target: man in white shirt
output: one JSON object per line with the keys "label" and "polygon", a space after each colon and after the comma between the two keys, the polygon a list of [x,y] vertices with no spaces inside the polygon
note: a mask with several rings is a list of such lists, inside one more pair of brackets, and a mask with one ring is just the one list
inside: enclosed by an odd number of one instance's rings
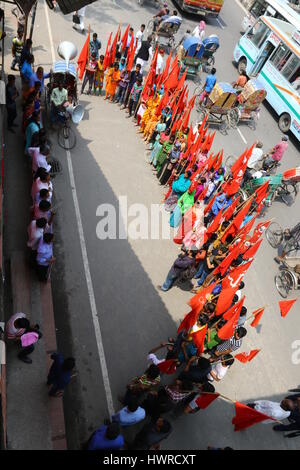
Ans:
{"label": "man in white shirt", "polygon": [[[261,413],[266,415],[276,420],[280,421],[288,418],[295,407],[295,405],[292,400],[284,399],[280,403],[267,400],[258,400],[246,405],[250,407]],[[267,420],[263,422],[266,424],[275,422],[271,420]]]}
{"label": "man in white shirt", "polygon": [[47,158],[48,158],[50,154],[50,150],[49,146],[45,145],[44,145],[40,147],[29,147],[28,150],[29,155],[32,157],[32,169],[33,173],[37,172],[38,168],[43,168],[48,172],[50,172],[52,166],[47,163]]}
{"label": "man in white shirt", "polygon": [[53,256],[53,239],[54,237],[52,233],[45,233],[42,238],[39,242],[37,250],[37,255],[36,259],[37,265],[37,273],[40,281],[47,282],[49,275],[49,269],[51,265],[55,262],[55,258]]}
{"label": "man in white shirt", "polygon": [[32,220],[28,227],[27,231],[28,233],[28,240],[27,245],[32,251],[36,251],[39,243],[44,234],[45,229],[48,225],[47,224],[47,219],[45,218],[40,218],[36,220]]}
{"label": "man in white shirt", "polygon": [[263,153],[262,147],[263,149],[263,145],[261,142],[257,142],[255,147],[253,150],[250,158],[247,165],[247,168],[254,169],[255,169],[255,166],[259,160],[261,160],[262,157],[264,152]]}
{"label": "man in white shirt", "polygon": [[144,35],[145,27],[145,26],[146,25],[142,24],[139,31],[136,34],[136,52],[136,56],[139,51],[141,47]]}
{"label": "man in white shirt", "polygon": [[163,48],[160,48],[159,51],[157,58],[156,75],[160,74],[161,73],[163,69],[164,55],[165,52]]}
{"label": "man in white shirt", "polygon": [[234,357],[230,354],[226,354],[228,355],[223,356],[221,362],[218,362],[212,365],[212,368],[210,372],[207,376],[207,379],[211,382],[217,381],[218,382],[222,380],[225,376],[231,366],[232,366],[234,362]]}

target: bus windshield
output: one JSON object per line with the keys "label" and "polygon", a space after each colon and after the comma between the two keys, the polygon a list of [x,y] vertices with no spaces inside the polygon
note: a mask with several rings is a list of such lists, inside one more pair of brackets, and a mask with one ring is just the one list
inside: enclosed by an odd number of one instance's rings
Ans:
{"label": "bus windshield", "polygon": [[263,21],[259,20],[250,30],[247,34],[248,39],[259,49],[260,48],[269,32],[269,28],[268,27]]}

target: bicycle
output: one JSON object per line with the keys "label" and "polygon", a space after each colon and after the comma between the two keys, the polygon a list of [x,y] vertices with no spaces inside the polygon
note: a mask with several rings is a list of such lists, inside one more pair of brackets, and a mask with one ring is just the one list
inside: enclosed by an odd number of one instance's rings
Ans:
{"label": "bicycle", "polygon": [[76,144],[77,138],[76,140],[76,135],[70,124],[71,122],[71,116],[68,112],[64,111],[58,113],[59,122],[63,125],[59,127],[57,136],[58,140],[58,143],[60,147],[66,150],[70,150],[74,148]]}

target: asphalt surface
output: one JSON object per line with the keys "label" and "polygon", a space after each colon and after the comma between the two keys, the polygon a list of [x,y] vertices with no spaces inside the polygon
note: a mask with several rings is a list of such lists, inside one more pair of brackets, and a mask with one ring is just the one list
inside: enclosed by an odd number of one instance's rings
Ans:
{"label": "asphalt surface", "polygon": [[[65,398],[65,409],[69,448],[78,448],[80,444],[108,415],[106,394],[102,376],[95,330],[95,321],[99,322],[102,337],[105,360],[115,410],[119,409],[118,394],[122,394],[129,379],[146,369],[146,355],[149,350],[171,335],[175,335],[178,322],[188,310],[186,303],[191,294],[176,287],[164,295],[156,286],[162,283],[178,251],[178,247],[170,240],[99,240],[95,231],[99,218],[96,213],[98,206],[105,203],[111,204],[118,209],[118,196],[128,196],[128,205],[141,202],[149,209],[152,203],[159,204],[164,191],[157,183],[147,162],[146,149],[130,119],[115,105],[93,96],[82,95],[79,100],[86,110],[84,119],[77,128],[77,147],[68,154],[56,144],[56,134],[50,134],[53,141],[53,156],[59,160],[63,171],[54,180],[56,200],[59,204],[55,230],[57,259],[52,278],[54,304],[59,348],[66,354],[75,354],[78,373]],[[297,303],[289,316],[281,320],[277,303],[279,298],[274,285],[274,276],[278,268],[273,259],[275,251],[264,241],[256,260],[246,277],[246,305],[250,311],[267,304],[260,331],[252,329],[243,344],[242,352],[261,347],[261,353],[250,365],[235,364],[217,390],[231,399],[246,402],[261,398],[280,400],[289,390],[299,385],[299,366],[292,363],[292,343],[299,338],[299,307]],[[299,445],[297,440],[287,440],[273,432],[270,425],[259,425],[242,433],[234,433],[231,421],[234,414],[234,404],[220,399],[206,410],[193,417],[182,416],[174,420],[174,432],[163,445],[162,449],[205,449],[207,445],[220,446],[228,445],[236,449],[296,449]],[[129,22],[137,29],[141,23],[147,23],[156,10],[147,1],[142,8],[131,0],[97,1],[87,8],[85,23],[98,33],[104,53],[110,31],[115,32],[120,22],[124,27]],[[220,36],[221,46],[216,55],[217,77],[223,81],[234,81],[238,73],[232,63],[234,46],[239,37],[244,11],[232,0],[226,2],[219,21],[211,20],[206,28],[209,34],[215,33]],[[264,105],[256,132],[245,126],[240,127],[241,134],[233,129],[226,137],[217,132],[213,149],[224,148],[225,155],[238,155],[256,140],[262,140],[267,151],[282,138],[274,114]],[[34,34],[35,54],[46,70],[52,64],[51,47],[45,15],[44,2],[40,1]],[[55,52],[61,40],[71,40],[81,50],[85,37],[72,29],[72,15],[64,17],[60,12],[49,12]],[[276,201],[268,212],[268,218],[275,217],[284,228],[299,222],[299,199],[290,207]],[[292,138],[281,168],[288,168],[299,164],[299,148]],[[81,217],[87,259],[82,258],[82,242],[78,230],[78,209]],[[196,25],[199,19],[189,15],[184,17],[183,31]],[[95,300],[96,316],[92,316],[90,298],[92,286]],[[75,185],[71,185],[68,161],[72,163]],[[86,268],[88,262],[92,283],[87,289]],[[77,213],[74,207],[75,189],[78,200]],[[193,122],[198,118],[194,113]]]}

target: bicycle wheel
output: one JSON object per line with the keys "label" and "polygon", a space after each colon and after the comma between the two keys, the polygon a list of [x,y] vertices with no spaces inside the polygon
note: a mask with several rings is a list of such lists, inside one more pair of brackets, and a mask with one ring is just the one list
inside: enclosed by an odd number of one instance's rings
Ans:
{"label": "bicycle wheel", "polygon": [[76,136],[74,131],[71,127],[65,126],[64,126],[58,130],[58,145],[66,150],[70,150],[74,148],[76,144]]}
{"label": "bicycle wheel", "polygon": [[228,156],[226,160],[225,161],[225,169],[227,173],[229,173],[231,169],[231,168],[236,161],[237,159],[237,157],[233,156]]}
{"label": "bicycle wheel", "polygon": [[228,114],[228,118],[230,125],[233,129],[236,129],[239,122],[239,112],[237,108],[233,108],[235,109],[231,109]]}
{"label": "bicycle wheel", "polygon": [[276,288],[279,293],[283,298],[287,298],[289,292],[293,287],[293,281],[291,273],[288,272],[290,271],[282,271],[282,272],[276,275],[275,278],[275,284]]}
{"label": "bicycle wheel", "polygon": [[296,189],[294,185],[289,183],[289,184],[284,183],[282,189],[279,194],[283,202],[288,206],[294,203],[297,193]]}
{"label": "bicycle wheel", "polygon": [[269,226],[266,231],[266,237],[269,243],[273,248],[277,248],[281,243],[283,240],[283,230],[280,225],[276,222],[272,222]]}

